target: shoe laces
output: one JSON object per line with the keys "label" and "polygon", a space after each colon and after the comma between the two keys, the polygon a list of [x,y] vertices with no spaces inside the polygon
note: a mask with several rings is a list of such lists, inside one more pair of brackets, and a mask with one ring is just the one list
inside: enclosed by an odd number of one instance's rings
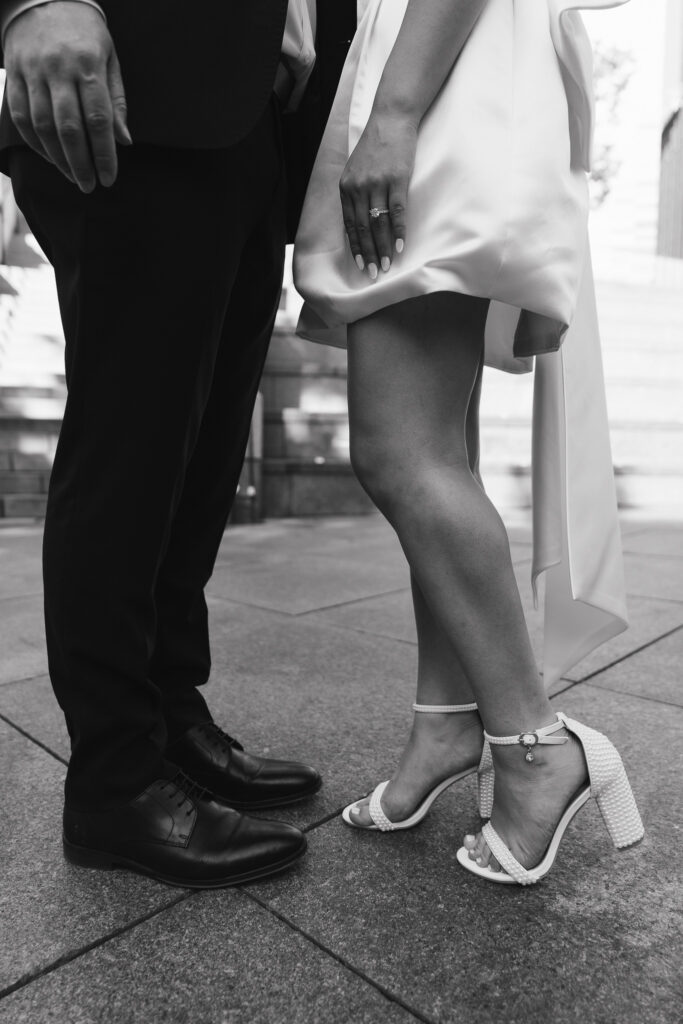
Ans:
{"label": "shoe laces", "polygon": [[186,802],[190,805],[186,810],[186,815],[190,815],[194,807],[194,801],[202,799],[211,799],[212,794],[210,790],[196,782],[184,773],[180,769],[173,778],[165,781],[161,788],[164,789],[168,786],[174,787],[174,791],[171,795],[172,798],[179,797],[176,805],[180,810]]}
{"label": "shoe laces", "polygon": [[202,728],[205,733],[216,746],[229,755],[233,749],[240,750],[244,749],[239,742],[224,731],[214,722],[202,723]]}

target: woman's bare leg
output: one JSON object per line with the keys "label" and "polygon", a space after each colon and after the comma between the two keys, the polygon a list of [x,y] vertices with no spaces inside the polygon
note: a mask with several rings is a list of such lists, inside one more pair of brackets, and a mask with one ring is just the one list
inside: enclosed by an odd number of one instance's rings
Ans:
{"label": "woman's bare leg", "polygon": [[[430,790],[445,778],[478,763],[483,745],[482,724],[478,713],[474,711],[455,714],[414,714],[410,734],[396,770],[382,796],[382,808],[392,821],[399,821],[412,814]],[[411,586],[418,645],[418,662],[416,702],[423,704],[468,704],[476,700],[455,649],[429,607],[411,571]],[[466,444],[470,469],[482,487],[479,471],[479,411],[483,366],[483,351],[466,414]],[[367,798],[358,802],[351,815],[360,825],[371,825]]]}
{"label": "woman's bare leg", "polygon": [[[351,326],[349,333],[349,396],[352,460],[362,485],[395,528],[425,602],[455,651],[480,709],[482,719],[489,733],[505,735],[550,724],[555,718],[536,667],[513,571],[507,535],[502,521],[469,468],[465,419],[481,359],[487,302],[449,293],[439,293],[396,304]],[[533,864],[540,858],[563,808],[586,774],[580,748],[571,740],[563,746],[540,748],[533,765],[525,762],[521,746],[493,748],[497,772],[493,824],[523,864]],[[452,685],[441,699],[429,702],[454,703]],[[489,852],[480,843],[476,851],[486,860]]]}

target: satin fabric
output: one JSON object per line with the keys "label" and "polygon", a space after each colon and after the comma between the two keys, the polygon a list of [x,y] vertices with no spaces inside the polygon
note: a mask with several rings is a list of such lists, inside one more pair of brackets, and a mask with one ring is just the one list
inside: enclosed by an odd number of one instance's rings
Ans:
{"label": "satin fabric", "polygon": [[589,168],[593,116],[591,47],[577,8],[611,8],[627,0],[489,0],[451,72],[420,127],[414,172],[408,193],[406,249],[375,283],[357,270],[346,241],[338,195],[339,177],[367,122],[379,80],[403,20],[408,0],[370,0],[354,38],[308,189],[294,254],[294,282],[305,300],[297,333],[314,341],[345,346],[347,324],[398,301],[430,292],[449,290],[492,299],[486,327],[486,364],[513,373],[535,371],[532,428],[533,523],[534,527],[533,586],[545,572],[544,678],[549,686],[593,648],[627,628],[625,592],[596,310],[587,231],[588,199],[586,172]]}

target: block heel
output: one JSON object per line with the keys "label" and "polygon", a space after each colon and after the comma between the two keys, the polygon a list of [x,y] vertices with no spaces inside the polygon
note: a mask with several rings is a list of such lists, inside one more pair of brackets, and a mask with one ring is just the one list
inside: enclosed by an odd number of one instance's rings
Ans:
{"label": "block heel", "polygon": [[626,772],[619,756],[615,749],[615,754],[618,759],[613,780],[596,796],[596,801],[606,827],[614,846],[618,849],[630,846],[640,841],[644,834],[644,828]]}
{"label": "block heel", "polygon": [[487,820],[491,817],[493,807],[495,774],[490,746],[488,741],[485,737],[481,760],[478,769],[478,796],[479,814],[482,819]]}

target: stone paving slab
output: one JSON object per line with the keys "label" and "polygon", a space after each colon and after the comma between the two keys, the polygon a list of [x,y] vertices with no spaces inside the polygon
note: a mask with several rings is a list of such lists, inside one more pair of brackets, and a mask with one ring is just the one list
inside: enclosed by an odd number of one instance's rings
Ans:
{"label": "stone paving slab", "polygon": [[[683,605],[670,601],[631,596],[628,602],[631,623],[628,630],[601,646],[566,673],[566,679],[578,681],[657,638],[683,622]],[[307,616],[308,621],[324,623],[353,631],[393,638],[408,643],[415,643],[416,638],[409,591],[404,591],[370,598],[334,608],[318,610]],[[515,573],[532,642],[538,664],[542,666],[543,630],[543,602],[541,597],[538,608],[534,608],[530,579],[529,564],[525,562],[515,565]]]}
{"label": "stone paving slab", "polygon": [[[265,524],[256,531],[247,526],[226,532],[209,590],[213,595],[291,614],[302,614],[324,607],[334,606],[407,587],[409,583],[409,571],[394,532],[380,516],[370,516],[324,522],[297,520]],[[520,563],[531,558],[528,544],[516,542],[512,545],[514,559]],[[251,537],[244,531],[251,529]]]}
{"label": "stone paving slab", "polygon": [[683,948],[678,881],[683,855],[676,824],[683,810],[677,758],[662,758],[662,750],[680,749],[683,712],[674,709],[666,718],[649,702],[582,686],[562,698],[560,708],[609,734],[624,756],[648,831],[644,842],[628,851],[614,851],[593,803],[571,824],[551,877],[533,889],[493,886],[466,874],[454,860],[462,834],[476,827],[473,781],[458,784],[438,801],[424,824],[414,830],[389,836],[348,830],[337,818],[311,833],[311,853],[305,873],[261,885],[257,895],[280,913],[415,1007],[431,1021],[476,1024],[542,1022],[573,1024],[580,1020],[612,1024],[674,1024],[680,1009],[677,979]]}
{"label": "stone paving slab", "polygon": [[676,557],[683,558],[683,521],[675,523],[650,524],[646,527],[627,532],[624,531],[624,551],[647,555],[660,555],[664,557]]}
{"label": "stone paving slab", "polygon": [[[248,750],[268,756],[295,758],[316,765],[324,775],[324,788],[310,800],[264,814],[307,827],[337,810],[392,772],[398,752],[409,731],[416,670],[416,648],[372,636],[364,636],[284,617],[257,612],[258,622],[246,623],[229,616],[214,622],[214,661],[212,677],[204,692],[217,722],[240,739]],[[62,717],[46,676],[0,688],[0,710],[8,719],[67,760],[69,743]],[[240,616],[254,611],[236,606]]]}
{"label": "stone paving slab", "polygon": [[66,762],[70,755],[70,742],[63,714],[54,695],[48,675],[42,675],[34,678],[13,683],[6,683],[0,691],[0,713],[12,723],[38,741]]}
{"label": "stone paving slab", "polygon": [[14,598],[26,595],[42,594],[42,568],[41,564],[42,528],[17,526],[0,528],[0,598]]}
{"label": "stone paving slab", "polygon": [[397,558],[401,556],[400,546],[393,530],[380,514],[372,514],[367,516],[345,517],[297,518],[272,520],[253,526],[230,526],[224,535],[218,557],[218,563],[246,566],[253,564],[254,558],[264,558],[274,565],[284,562],[295,566],[297,558],[314,550],[320,557],[342,558],[346,560],[367,560],[368,554],[395,554]]}
{"label": "stone paving slab", "polygon": [[324,775],[324,788],[308,802],[269,814],[305,826],[335,811],[368,789],[393,769],[396,756],[409,731],[414,697],[417,652],[414,646],[370,635],[366,636],[310,622],[307,618],[273,620],[268,629],[250,632],[244,642],[225,643],[220,622],[214,625],[214,653],[212,679],[204,693],[216,719],[243,742],[247,749],[267,756],[296,758],[316,765]]}
{"label": "stone paving slab", "polygon": [[632,595],[641,595],[676,601],[683,603],[683,559],[679,556],[658,556],[648,553],[646,554],[624,554],[624,565],[627,594]]}
{"label": "stone paving slab", "polygon": [[0,817],[3,834],[3,883],[0,889],[0,920],[3,939],[0,943],[0,990],[44,969],[56,960],[177,899],[179,891],[132,874],[123,872],[110,873],[77,868],[64,861],[61,843],[61,822],[64,770],[62,765],[5,723],[0,722],[0,751],[3,784],[0,790]]}
{"label": "stone paving slab", "polygon": [[240,891],[227,891],[199,894],[127,932],[12,995],[0,1003],[0,1021],[6,1024],[45,1024],[49,1022],[76,1024],[157,1024],[287,1024],[349,1024],[411,1024],[415,1017],[265,910]]}
{"label": "stone paving slab", "polygon": [[45,647],[42,593],[34,595],[0,600],[0,684],[47,673],[47,657]]}
{"label": "stone paving slab", "polygon": [[[630,624],[627,630],[598,648],[587,657],[567,671],[566,677],[573,681],[579,681],[591,674],[604,668],[613,662],[626,657],[646,644],[650,644],[665,634],[683,624],[683,604],[640,597],[630,596],[627,603],[630,620]],[[535,642],[540,643],[539,636]]]}
{"label": "stone paving slab", "polygon": [[285,558],[279,564],[266,559],[259,559],[243,568],[217,563],[210,585],[209,593],[223,598],[294,615],[328,606],[332,606],[405,587],[408,582],[408,567],[399,561],[368,558],[354,563],[352,574],[347,560],[321,556],[316,552]]}
{"label": "stone paving slab", "polygon": [[[683,629],[663,639],[596,677],[591,685],[624,694],[644,697],[650,700],[683,706]],[[660,708],[660,714],[668,715],[667,708]]]}

